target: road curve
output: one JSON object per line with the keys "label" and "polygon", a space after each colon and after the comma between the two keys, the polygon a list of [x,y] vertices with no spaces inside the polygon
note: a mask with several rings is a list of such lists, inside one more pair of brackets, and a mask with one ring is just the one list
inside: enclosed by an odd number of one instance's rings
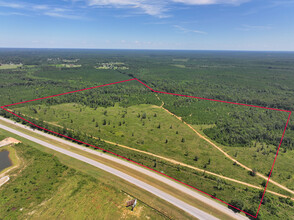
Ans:
{"label": "road curve", "polygon": [[[200,193],[185,186],[169,179],[163,176],[130,162],[121,159],[108,154],[101,153],[72,142],[60,138],[37,130],[34,131],[34,132],[41,135],[46,137],[71,146],[98,156],[126,166],[135,170],[158,180],[164,183],[193,197],[205,203],[209,206],[222,212],[230,216],[235,219],[249,219],[244,216],[234,212],[226,207],[211,199],[204,196]],[[19,127],[24,128],[30,131],[33,131],[33,129],[23,125],[4,118],[0,116],[0,119],[4,121]],[[27,135],[29,138],[31,141],[33,137]],[[0,129],[2,126],[7,127],[0,124]],[[41,141],[41,140],[35,138],[37,141]],[[42,141],[47,144],[49,143]],[[19,131],[14,130],[17,132]],[[24,133],[19,132],[22,134]]]}

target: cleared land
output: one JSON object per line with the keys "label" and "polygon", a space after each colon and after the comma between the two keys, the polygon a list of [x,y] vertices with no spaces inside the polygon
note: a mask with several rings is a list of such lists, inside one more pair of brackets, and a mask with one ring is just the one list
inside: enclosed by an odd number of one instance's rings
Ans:
{"label": "cleared land", "polygon": [[[71,103],[51,106],[34,106],[33,109],[29,107],[16,108],[17,111],[29,116],[35,117],[42,121],[46,121],[76,131],[82,131],[87,134],[137,149],[173,159],[202,169],[257,185],[258,180],[250,175],[243,169],[237,166],[233,166],[231,162],[224,157],[219,151],[201,139],[190,129],[186,125],[156,106],[150,105],[140,105],[123,108],[118,105],[106,108],[102,107],[94,109],[76,104]],[[231,167],[230,171],[225,168]],[[197,162],[194,158],[197,157]],[[33,110],[36,109],[37,113]]]}
{"label": "cleared land", "polygon": [[[89,217],[94,218],[118,219],[122,218],[127,219],[140,219],[144,218],[151,219],[165,219],[165,216],[151,209],[139,201],[137,208],[132,212],[129,208],[125,208],[126,201],[132,198],[132,197],[122,192],[110,183],[109,178],[100,171],[100,176],[96,178],[90,177],[64,165],[54,156],[42,152],[29,146],[19,144],[14,147],[22,159],[24,166],[21,170],[15,170],[12,174],[12,178],[9,184],[3,185],[0,190],[0,196],[5,199],[0,201],[0,216],[7,218],[46,218],[50,217],[63,218],[85,218]],[[29,198],[30,203],[26,202]],[[43,167],[46,162],[46,168]]]}
{"label": "cleared land", "polygon": [[22,64],[1,64],[0,66],[0,70],[3,69],[1,70],[12,69],[16,69],[23,66]]}

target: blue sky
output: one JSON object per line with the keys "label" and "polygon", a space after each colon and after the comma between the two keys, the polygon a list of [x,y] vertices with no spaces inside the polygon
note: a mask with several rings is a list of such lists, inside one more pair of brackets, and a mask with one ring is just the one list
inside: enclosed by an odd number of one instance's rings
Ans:
{"label": "blue sky", "polygon": [[88,48],[131,49],[180,49],[213,50],[280,50],[294,51],[294,0],[57,0],[27,0],[23,1],[7,0],[0,0],[0,47],[49,48]]}

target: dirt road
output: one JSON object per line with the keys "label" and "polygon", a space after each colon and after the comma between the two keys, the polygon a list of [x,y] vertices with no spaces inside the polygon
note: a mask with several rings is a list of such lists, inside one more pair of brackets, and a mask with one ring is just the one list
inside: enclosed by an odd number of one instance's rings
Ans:
{"label": "dirt road", "polygon": [[[252,171],[252,169],[241,163],[228,154],[218,146],[211,141],[209,139],[202,135],[188,123],[182,120],[182,118],[174,114],[165,108],[162,106],[164,106],[164,102],[160,99],[158,95],[156,93],[157,98],[162,102],[162,105],[159,107],[161,108],[167,112],[169,114],[175,117],[186,125],[196,133],[199,137],[207,142],[212,146],[214,147],[222,153],[228,158],[240,166],[249,171]],[[270,182],[273,184],[286,191],[289,192],[294,195],[294,191],[289,189],[286,187],[270,179]],[[256,172],[256,175],[262,178],[267,181],[268,179],[269,178],[265,176],[258,172]],[[268,189],[267,192],[269,192]]]}

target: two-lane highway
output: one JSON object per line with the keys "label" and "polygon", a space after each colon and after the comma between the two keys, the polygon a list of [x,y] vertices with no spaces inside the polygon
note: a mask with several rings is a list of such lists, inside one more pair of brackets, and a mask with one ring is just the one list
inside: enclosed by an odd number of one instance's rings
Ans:
{"label": "two-lane highway", "polygon": [[183,185],[169,179],[161,175],[129,162],[116,157],[98,152],[74,143],[52,135],[36,130],[34,131],[30,128],[7,119],[0,117],[0,121],[6,122],[8,126],[0,125],[0,129],[1,128],[13,133],[44,146],[90,164],[113,174],[152,193],[178,207],[184,210],[195,217],[201,219],[216,219],[216,218],[178,199],[152,186],[133,177],[106,165],[90,159],[88,158],[56,146],[49,143],[16,130],[9,127],[8,128],[9,124],[25,129],[43,136],[50,140],[50,139],[79,149],[90,153],[106,159],[130,168],[135,170],[162,182],[178,190],[199,200],[205,204],[213,209],[220,211],[229,216],[233,219],[249,219],[244,216],[234,212],[226,207],[213,200],[202,195],[194,190],[188,188]]}
{"label": "two-lane highway", "polygon": [[69,156],[94,166],[103,170],[119,177],[143,189],[176,206],[197,218],[207,220],[214,220],[218,219],[180,200],[156,188],[122,172],[115,169],[93,160],[88,158],[72,152],[58,147],[23,133],[8,127],[0,124],[0,128],[8,131],[34,142],[44,146],[53,150]]}

